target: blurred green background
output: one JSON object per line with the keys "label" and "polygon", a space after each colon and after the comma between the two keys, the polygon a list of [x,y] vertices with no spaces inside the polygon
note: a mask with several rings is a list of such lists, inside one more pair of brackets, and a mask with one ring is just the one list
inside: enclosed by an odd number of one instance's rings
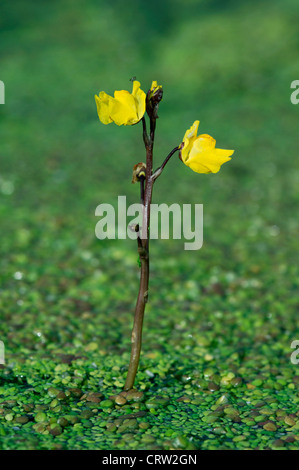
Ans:
{"label": "blurred green background", "polygon": [[[131,89],[130,78],[135,75],[146,92],[154,79],[163,85],[164,95],[160,105],[155,144],[155,167],[159,165],[171,149],[180,143],[186,130],[196,119],[200,120],[199,132],[213,135],[219,148],[236,149],[233,158],[215,175],[197,175],[173,157],[154,189],[154,203],[202,203],[204,207],[204,246],[199,252],[183,251],[183,240],[154,240],[151,244],[150,302],[145,317],[144,343],[139,376],[141,388],[147,389],[145,369],[154,370],[160,360],[164,365],[156,374],[155,388],[169,375],[168,365],[176,361],[178,369],[212,366],[216,368],[244,367],[242,378],[245,383],[277,364],[276,377],[284,367],[289,378],[296,374],[296,366],[289,363],[290,344],[298,335],[298,207],[299,185],[298,142],[298,106],[290,104],[291,82],[298,78],[298,1],[169,0],[146,2],[138,1],[70,0],[45,2],[4,0],[1,4],[0,27],[0,79],[5,83],[6,101],[0,108],[0,214],[1,322],[0,339],[5,342],[9,375],[42,378],[41,360],[48,358],[48,381],[58,353],[88,354],[92,362],[101,363],[99,374],[109,388],[114,386],[109,370],[119,361],[117,386],[122,387],[129,355],[131,323],[138,285],[138,269],[135,241],[98,241],[95,236],[95,207],[101,203],[117,204],[117,195],[127,195],[128,204],[138,201],[138,187],[131,184],[132,166],[145,158],[140,125],[129,127],[105,126],[98,121],[94,96],[103,90],[110,94],[116,89]],[[87,378],[86,387],[93,389],[97,386]]]}

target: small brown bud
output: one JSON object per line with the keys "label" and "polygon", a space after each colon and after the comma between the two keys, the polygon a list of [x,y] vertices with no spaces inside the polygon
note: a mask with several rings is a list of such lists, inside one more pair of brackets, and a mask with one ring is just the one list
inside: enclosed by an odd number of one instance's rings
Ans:
{"label": "small brown bud", "polygon": [[145,178],[145,174],[146,166],[144,163],[141,162],[135,165],[134,164],[133,171],[132,182],[133,184],[137,182],[139,182],[141,177]]}
{"label": "small brown bud", "polygon": [[158,108],[159,104],[162,99],[163,95],[163,89],[161,85],[158,85],[156,81],[153,81],[151,87],[147,93],[146,100],[146,108],[148,113],[151,118],[157,119],[158,117]]}

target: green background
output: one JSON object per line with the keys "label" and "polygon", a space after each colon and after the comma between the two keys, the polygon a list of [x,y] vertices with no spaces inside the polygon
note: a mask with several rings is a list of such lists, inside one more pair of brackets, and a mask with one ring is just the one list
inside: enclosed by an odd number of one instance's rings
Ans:
{"label": "green background", "polygon": [[[130,1],[56,0],[49,2],[6,0],[0,4],[0,78],[5,84],[5,105],[0,106],[0,206],[1,228],[0,259],[0,339],[5,343],[6,365],[0,370],[0,449],[69,449],[241,449],[298,448],[298,365],[290,363],[291,342],[298,339],[298,204],[299,188],[298,143],[298,107],[290,102],[291,82],[298,79],[298,31],[299,9],[296,0],[275,1]],[[204,245],[200,251],[183,251],[183,240],[152,240],[151,245],[151,274],[149,300],[144,323],[143,350],[135,387],[144,394],[121,407],[108,398],[122,390],[129,358],[131,329],[139,276],[135,241],[95,239],[95,209],[100,202],[116,205],[118,194],[127,196],[128,204],[138,201],[138,186],[130,184],[133,165],[145,159],[140,125],[129,127],[105,126],[99,122],[93,95],[131,87],[130,78],[136,76],[145,92],[154,80],[163,85],[164,95],[160,105],[155,144],[154,166],[158,166],[195,120],[200,120],[199,132],[212,135],[220,148],[236,149],[232,159],[215,175],[196,175],[174,156],[155,186],[153,203],[201,203],[204,207]],[[102,393],[99,400],[89,401],[83,394]]]}

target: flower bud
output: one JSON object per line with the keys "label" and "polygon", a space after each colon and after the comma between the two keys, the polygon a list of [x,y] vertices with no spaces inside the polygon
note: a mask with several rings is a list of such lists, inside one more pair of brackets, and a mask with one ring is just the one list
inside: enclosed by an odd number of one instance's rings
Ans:
{"label": "flower bud", "polygon": [[149,116],[154,118],[158,118],[157,112],[159,103],[162,99],[163,95],[163,91],[162,86],[157,84],[157,81],[153,81],[150,89],[147,93],[146,100],[146,106],[147,112]]}
{"label": "flower bud", "polygon": [[133,171],[132,182],[133,184],[140,181],[140,178],[145,178],[146,165],[143,163],[141,162],[135,165],[134,164]]}

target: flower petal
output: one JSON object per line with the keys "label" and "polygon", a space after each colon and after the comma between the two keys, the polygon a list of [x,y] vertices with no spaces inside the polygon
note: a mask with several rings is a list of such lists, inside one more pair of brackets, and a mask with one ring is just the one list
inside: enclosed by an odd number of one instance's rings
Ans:
{"label": "flower petal", "polygon": [[111,106],[111,100],[113,100],[113,98],[102,91],[103,92],[100,92],[99,96],[95,95],[95,99],[97,108],[98,115],[100,120],[103,124],[108,124],[112,122],[112,120],[110,116]]}
{"label": "flower petal", "polygon": [[144,91],[140,89],[140,82],[136,81],[133,82],[133,87],[132,94],[135,100],[136,109],[137,111],[138,121],[135,122],[137,122],[142,118],[146,110],[146,95]]}
{"label": "flower petal", "polygon": [[118,125],[124,125],[133,124],[138,121],[138,119],[135,100],[133,96],[129,92],[125,90],[115,91],[114,94],[115,101],[114,99],[111,115],[113,121]]}
{"label": "flower petal", "polygon": [[220,169],[221,165],[231,159],[230,157],[234,152],[233,150],[217,149],[215,147],[216,141],[211,136],[207,135],[201,135],[196,139],[190,152],[189,158],[186,164],[194,171],[200,173],[217,173]]}
{"label": "flower petal", "polygon": [[194,138],[193,147],[195,148],[199,151],[207,150],[211,150],[215,148],[216,142],[216,141],[214,138],[207,134],[200,134],[195,140]]}
{"label": "flower petal", "polygon": [[188,130],[186,132],[183,141],[186,139],[192,139],[192,138],[197,136],[198,127],[200,122],[199,120],[196,120]]}
{"label": "flower petal", "polygon": [[195,140],[197,136],[197,132],[200,121],[196,120],[193,124],[186,132],[183,139],[183,144],[180,151],[180,156],[182,160],[184,163],[188,160],[189,156],[193,143]]}

